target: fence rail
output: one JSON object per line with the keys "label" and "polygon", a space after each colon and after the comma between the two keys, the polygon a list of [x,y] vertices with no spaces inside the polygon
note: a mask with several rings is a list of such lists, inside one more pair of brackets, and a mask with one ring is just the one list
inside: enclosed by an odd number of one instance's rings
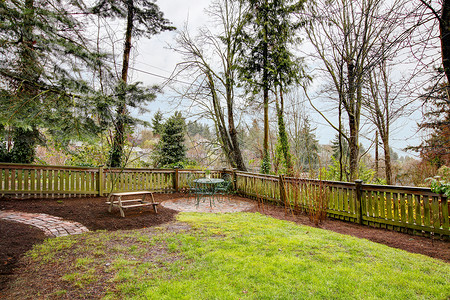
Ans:
{"label": "fence rail", "polygon": [[[211,177],[220,177],[223,172],[233,173],[235,191],[242,196],[259,200],[279,203],[297,210],[311,210],[311,198],[320,194],[327,198],[327,213],[331,217],[367,225],[380,227],[419,234],[423,232],[450,236],[449,215],[450,208],[447,197],[434,193],[428,188],[388,186],[365,184],[359,181],[352,183],[314,180],[280,176],[275,176],[235,171],[228,171],[224,169],[211,171]],[[18,197],[66,197],[96,195],[102,196],[112,192],[120,192],[144,190],[166,193],[180,191],[187,187],[192,178],[203,177],[206,172],[199,170],[163,169],[143,169],[95,168],[9,164],[0,164],[0,195],[14,195]]]}
{"label": "fence rail", "polygon": [[296,210],[306,210],[311,209],[311,197],[320,190],[326,191],[320,195],[327,197],[327,214],[331,217],[357,223],[417,234],[439,234],[446,237],[450,237],[449,215],[450,209],[447,197],[431,192],[430,188],[390,186],[363,184],[360,180],[353,183],[304,179],[289,177],[264,175],[241,172],[236,172],[236,189],[240,195],[264,201],[270,201],[289,206]]}
{"label": "fence rail", "polygon": [[[20,197],[28,196],[45,198],[50,197],[78,196],[95,195],[102,196],[112,192],[123,192],[145,190],[166,193],[182,190],[188,186],[188,176],[201,177],[205,177],[205,171],[199,170],[159,169],[107,168],[102,166],[95,168],[60,166],[50,166],[15,164],[8,164],[0,163],[0,195],[16,195]],[[212,177],[219,177],[223,171],[214,170],[211,174]]]}

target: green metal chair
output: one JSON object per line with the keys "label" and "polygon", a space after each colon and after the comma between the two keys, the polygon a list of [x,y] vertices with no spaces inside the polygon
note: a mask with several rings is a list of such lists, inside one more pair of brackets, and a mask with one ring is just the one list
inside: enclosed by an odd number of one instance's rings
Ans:
{"label": "green metal chair", "polygon": [[232,190],[232,177],[231,175],[226,173],[227,174],[223,174],[222,179],[224,179],[224,182],[220,184],[216,187],[216,194],[221,195],[223,198],[226,194],[228,197],[228,199],[230,199]]}
{"label": "green metal chair", "polygon": [[184,191],[188,196],[189,199],[192,196],[197,194],[197,189],[196,185],[194,181],[195,179],[195,175],[190,173],[187,177],[187,187]]}

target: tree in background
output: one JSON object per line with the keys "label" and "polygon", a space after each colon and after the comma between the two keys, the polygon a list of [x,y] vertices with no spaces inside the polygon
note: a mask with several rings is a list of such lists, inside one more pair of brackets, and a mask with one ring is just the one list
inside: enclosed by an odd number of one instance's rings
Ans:
{"label": "tree in background", "polygon": [[241,50],[240,78],[244,81],[247,91],[256,94],[263,92],[264,126],[264,141],[263,146],[264,154],[262,162],[261,173],[270,173],[269,140],[269,90],[273,92],[276,98],[277,116],[279,132],[279,143],[278,148],[282,155],[283,163],[288,173],[292,172],[292,165],[283,114],[284,110],[283,92],[291,85],[299,82],[303,75],[300,60],[296,59],[288,47],[294,43],[295,32],[303,22],[294,22],[292,17],[293,13],[299,13],[303,8],[304,1],[296,1],[284,0],[280,1],[266,0],[248,0],[247,21],[247,25],[241,34],[244,46]]}
{"label": "tree in background", "polygon": [[198,121],[188,121],[187,126],[187,132],[189,136],[194,137],[197,135],[203,136],[202,137],[210,140],[212,139],[212,135],[209,126],[206,124],[199,123]]}
{"label": "tree in background", "polygon": [[[374,0],[351,1],[347,0],[329,1],[318,0],[309,6],[306,33],[309,40],[315,49],[315,56],[322,61],[323,65],[322,71],[329,77],[331,83],[333,96],[337,103],[337,114],[339,124],[335,125],[326,118],[327,122],[348,142],[350,154],[349,169],[349,180],[355,180],[358,174],[358,164],[360,160],[360,144],[359,140],[361,123],[361,115],[364,98],[364,89],[368,81],[369,74],[384,59],[391,59],[403,42],[403,33],[393,34],[405,20],[403,13],[405,9],[405,2],[401,0],[389,2]],[[348,134],[345,134],[345,129],[343,125],[343,113],[346,117]],[[390,37],[389,44],[385,39],[386,35]],[[339,162],[342,167],[342,162],[340,158]],[[304,15],[299,16],[304,19]]]}
{"label": "tree in background", "polygon": [[220,0],[213,2],[207,13],[215,23],[214,29],[204,27],[200,29],[197,37],[192,37],[186,28],[180,32],[177,41],[177,46],[173,50],[183,55],[184,62],[178,64],[175,76],[189,76],[189,81],[193,83],[187,88],[177,92],[184,98],[188,98],[194,103],[195,113],[214,122],[217,139],[229,165],[243,171],[247,170],[244,162],[238,137],[237,123],[238,115],[236,105],[236,72],[238,57],[238,52],[241,42],[238,35],[244,23],[242,5],[239,1],[229,0]]}
{"label": "tree in background", "polygon": [[0,120],[3,155],[3,160],[21,163],[28,163],[34,161],[36,142],[43,141],[41,133],[44,129],[60,142],[67,143],[70,139],[87,137],[98,132],[98,127],[92,119],[97,106],[92,96],[95,92],[82,75],[91,72],[98,66],[104,67],[101,60],[103,55],[95,52],[85,35],[85,27],[81,16],[84,9],[82,2],[40,1],[26,0],[24,1],[0,1],[0,76],[1,80],[0,91]]}
{"label": "tree in background", "polygon": [[[122,160],[126,134],[126,128],[130,120],[128,116],[127,106],[130,102],[128,98],[133,90],[139,88],[135,84],[131,90],[128,86],[128,76],[130,57],[132,45],[132,37],[138,38],[143,36],[149,38],[163,31],[171,30],[175,29],[168,20],[164,18],[162,13],[154,2],[146,0],[99,0],[92,9],[92,12],[101,16],[111,18],[120,18],[126,20],[125,35],[123,53],[121,77],[117,89],[118,104],[116,111],[115,129],[110,156],[109,165],[113,167],[121,167],[123,162]],[[141,100],[152,100],[155,96],[152,91],[146,90],[140,90],[142,96]]]}
{"label": "tree in background", "polygon": [[421,157],[425,160],[439,168],[444,165],[450,166],[450,102],[447,93],[447,88],[448,84],[446,82],[437,86],[429,87],[430,92],[422,96],[425,110],[424,119],[419,125],[419,129],[427,133],[427,138],[417,147],[408,148],[420,152]]}
{"label": "tree in background", "polygon": [[[450,81],[450,1],[448,0],[435,1],[423,0],[419,0],[422,6],[426,10],[430,12],[430,16],[425,13],[420,17],[424,19],[419,23],[430,21],[437,22],[439,29],[439,35],[441,50],[441,57],[444,75],[448,84]],[[444,88],[446,88],[446,96],[450,101],[450,86],[448,85]],[[428,41],[430,38],[428,36]]]}
{"label": "tree in background", "polygon": [[298,128],[293,132],[292,139],[292,149],[295,159],[294,159],[296,167],[300,172],[304,171],[315,170],[319,167],[319,158],[318,154],[319,148],[319,143],[314,132],[315,130],[312,126],[309,118],[306,115],[301,121]]}
{"label": "tree in background", "polygon": [[151,121],[152,129],[154,134],[161,135],[164,127],[163,124],[163,115],[161,111],[159,110],[158,110],[153,117]]}
{"label": "tree in background", "polygon": [[167,120],[164,124],[160,140],[157,146],[156,157],[155,162],[158,167],[167,167],[182,166],[186,158],[186,148],[184,144],[185,136],[185,131],[186,127],[185,120],[182,116],[180,112],[175,112],[174,115],[167,119]]}

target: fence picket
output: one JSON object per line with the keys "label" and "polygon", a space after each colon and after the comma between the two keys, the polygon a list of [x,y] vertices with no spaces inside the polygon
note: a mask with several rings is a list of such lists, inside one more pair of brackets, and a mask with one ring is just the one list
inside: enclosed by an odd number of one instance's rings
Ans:
{"label": "fence picket", "polygon": [[19,191],[23,189],[23,187],[22,182],[23,184],[22,178],[23,180],[22,175],[23,170],[19,170],[16,172],[17,176],[17,190]]}
{"label": "fence picket", "polygon": [[420,199],[420,195],[414,195],[415,201],[416,210],[415,221],[416,225],[422,226],[422,211],[421,207],[422,207]]}
{"label": "fence picket", "polygon": [[423,203],[424,221],[423,219],[424,224],[422,225],[426,226],[430,226],[431,225],[430,220],[430,204],[428,196],[423,196]]}
{"label": "fence picket", "polygon": [[443,230],[449,231],[449,209],[448,198],[444,196],[441,196],[441,200],[442,216],[442,226]]}
{"label": "fence picket", "polygon": [[373,200],[373,196],[371,191],[366,191],[366,192],[368,196],[367,195],[368,209],[368,213],[370,217],[374,217]]}
{"label": "fence picket", "polygon": [[394,219],[393,218],[392,210],[393,212],[392,205],[392,194],[391,192],[387,192],[385,193],[386,205],[387,219],[390,220]]}
{"label": "fence picket", "polygon": [[439,228],[441,227],[440,220],[439,200],[439,198],[438,196],[434,196],[432,197],[431,212],[431,216],[432,220],[431,221],[431,225],[435,228]]}
{"label": "fence picket", "polygon": [[394,216],[394,220],[395,222],[399,222],[399,210],[398,193],[394,193],[392,194],[393,198],[393,202]]}

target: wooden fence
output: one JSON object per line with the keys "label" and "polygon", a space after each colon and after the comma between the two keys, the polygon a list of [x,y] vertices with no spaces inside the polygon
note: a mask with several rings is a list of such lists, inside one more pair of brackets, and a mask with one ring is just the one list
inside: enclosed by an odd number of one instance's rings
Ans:
{"label": "wooden fence", "polygon": [[[326,197],[328,216],[362,224],[415,233],[429,233],[450,236],[449,219],[449,206],[447,198],[431,192],[430,188],[405,187],[364,184],[359,181],[352,183],[314,180],[224,170],[211,171],[212,177],[219,177],[225,172],[232,173],[234,180],[234,189],[239,195],[261,201],[269,201],[288,206],[295,210],[308,210],[315,205],[313,200],[318,197]],[[145,169],[91,168],[56,166],[44,166],[0,163],[0,195],[10,195],[18,197],[43,197],[104,196],[111,192],[119,192],[145,190],[164,193],[176,192],[188,187],[191,178],[203,177],[205,172],[200,170],[162,169]]]}
{"label": "wooden fence", "polygon": [[[15,164],[8,164],[0,163],[0,195],[14,195],[18,197],[37,197],[42,198],[82,196],[92,195],[103,196],[111,192],[121,192],[145,190],[164,193],[175,192],[188,187],[188,176],[199,177],[204,177],[205,172],[200,170],[158,169],[107,168],[103,167],[94,168],[61,166],[50,166]],[[212,177],[219,177],[222,171],[212,171]]]}
{"label": "wooden fence", "polygon": [[263,201],[277,202],[283,205],[287,205],[296,210],[307,210],[315,206],[314,197],[326,197],[327,209],[328,216],[357,223],[417,234],[439,234],[446,237],[450,237],[449,218],[450,209],[447,197],[434,193],[428,188],[391,186],[364,184],[360,180],[353,183],[304,179],[280,176],[274,176],[241,172],[235,172],[236,189],[240,195]]}

